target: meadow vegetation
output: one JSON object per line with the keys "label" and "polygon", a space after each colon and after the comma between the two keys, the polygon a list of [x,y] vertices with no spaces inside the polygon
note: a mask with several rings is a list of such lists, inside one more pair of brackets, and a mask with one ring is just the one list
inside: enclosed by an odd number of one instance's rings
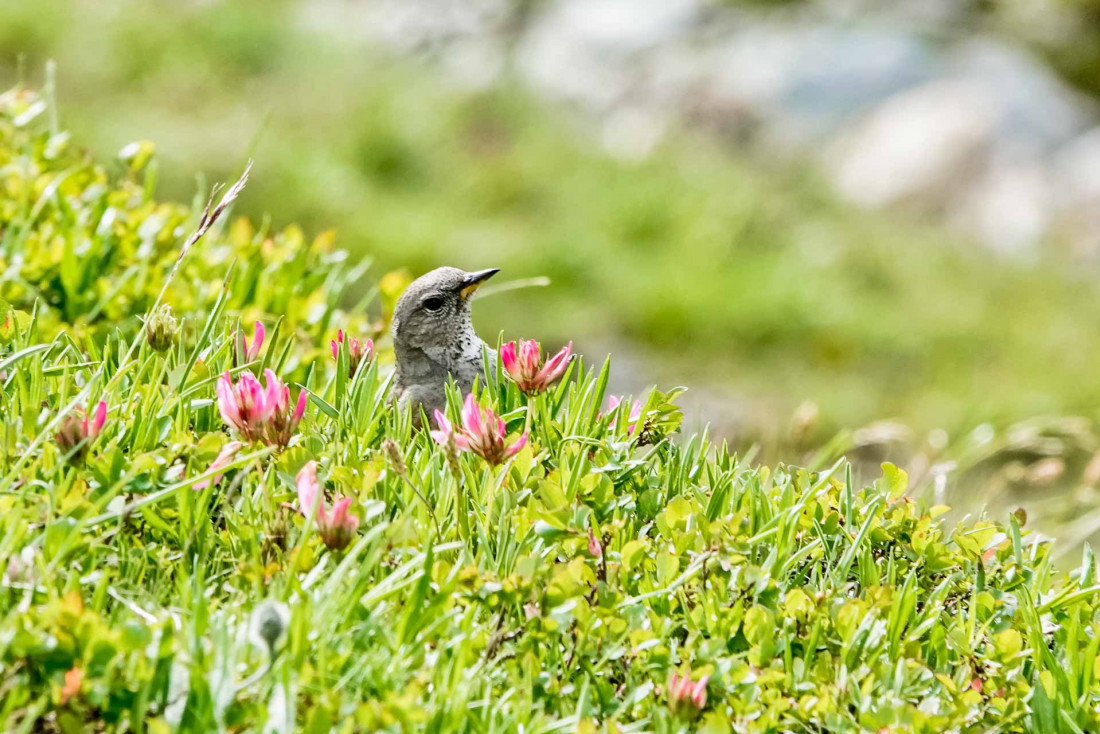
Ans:
{"label": "meadow vegetation", "polygon": [[[421,432],[386,400],[393,355],[386,338],[387,316],[406,279],[399,273],[378,274],[334,246],[332,234],[254,224],[227,211],[240,187],[220,190],[206,209],[158,200],[151,145],[128,145],[109,173],[57,126],[49,100],[21,89],[0,97],[0,557],[0,727],[5,731],[148,731],[789,732],[1088,732],[1100,727],[1100,585],[1090,549],[1068,574],[1051,563],[1051,543],[1031,530],[1023,513],[944,524],[943,511],[910,498],[907,473],[887,463],[875,481],[859,482],[844,460],[808,467],[756,465],[702,434],[682,435],[677,389],[624,399],[607,393],[613,363],[573,357],[518,383],[500,366],[469,397],[451,393],[447,427]],[[258,168],[239,202],[254,196]]]}
{"label": "meadow vegetation", "polygon": [[[136,0],[91,4],[67,0],[42,0],[0,6],[0,80],[42,82],[46,60],[56,59],[60,119],[110,167],[118,150],[136,139],[157,141],[159,191],[179,201],[195,196],[197,172],[221,181],[234,179],[250,154],[257,174],[238,210],[280,228],[296,223],[316,233],[336,226],[340,245],[357,257],[370,256],[386,271],[402,268],[417,274],[440,264],[502,268],[506,278],[550,277],[552,288],[507,293],[480,303],[476,316],[483,333],[520,332],[557,344],[571,339],[591,355],[616,351],[632,390],[654,383],[689,384],[708,396],[688,417],[712,421],[723,433],[753,440],[785,426],[796,407],[809,398],[821,408],[815,441],[826,441],[838,429],[889,417],[913,427],[917,442],[932,428],[946,429],[952,441],[987,420],[997,427],[1040,414],[1095,414],[1100,384],[1094,377],[1100,342],[1089,337],[1100,317],[1100,298],[1091,269],[1053,244],[1040,263],[1006,260],[903,216],[865,214],[836,203],[811,171],[778,160],[756,161],[718,141],[676,132],[646,161],[623,161],[603,154],[593,132],[561,110],[547,109],[508,82],[477,91],[371,47],[370,42],[308,23],[307,4],[282,0],[150,4]],[[368,280],[351,284],[345,308],[368,292]]]}

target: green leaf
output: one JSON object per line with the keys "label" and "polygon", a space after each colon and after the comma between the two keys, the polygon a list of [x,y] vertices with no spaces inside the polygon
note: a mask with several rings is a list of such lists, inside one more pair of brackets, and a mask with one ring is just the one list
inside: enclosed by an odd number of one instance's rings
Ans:
{"label": "green leaf", "polygon": [[621,554],[623,567],[625,571],[629,573],[639,568],[640,565],[647,556],[645,543],[639,540],[634,540],[624,544]]}
{"label": "green leaf", "polygon": [[908,488],[909,482],[907,473],[890,462],[886,462],[882,464],[883,478],[888,496],[891,501],[896,500],[903,496]]}
{"label": "green leaf", "polygon": [[1008,660],[1016,657],[1023,649],[1023,639],[1021,634],[1015,629],[1010,628],[997,633],[993,636],[994,648],[1001,659]]}

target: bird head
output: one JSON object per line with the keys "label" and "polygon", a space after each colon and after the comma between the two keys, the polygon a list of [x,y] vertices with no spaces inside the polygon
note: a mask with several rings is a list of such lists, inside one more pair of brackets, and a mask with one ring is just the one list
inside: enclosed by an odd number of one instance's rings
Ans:
{"label": "bird head", "polygon": [[471,272],[451,267],[442,267],[429,272],[412,282],[399,299],[395,307],[392,326],[392,332],[395,349],[423,349],[447,346],[472,327],[469,304],[474,292],[487,280],[499,271],[495,268]]}

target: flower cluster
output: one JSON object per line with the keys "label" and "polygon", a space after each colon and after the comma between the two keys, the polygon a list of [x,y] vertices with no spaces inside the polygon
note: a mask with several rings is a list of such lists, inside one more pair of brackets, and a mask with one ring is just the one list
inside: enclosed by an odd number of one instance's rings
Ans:
{"label": "flower cluster", "polygon": [[333,359],[338,360],[341,346],[346,342],[348,347],[349,363],[349,377],[354,376],[361,362],[369,362],[374,356],[374,342],[370,339],[360,340],[345,334],[344,330],[339,330],[336,339],[330,341]]}
{"label": "flower cluster", "polygon": [[266,388],[249,372],[242,373],[235,384],[228,370],[216,383],[218,409],[226,423],[235,428],[246,441],[262,440],[271,445],[286,446],[294,434],[305,410],[307,397],[306,390],[300,391],[293,412],[290,407],[290,388],[281,382],[272,370],[264,370]]}
{"label": "flower cluster", "polygon": [[667,699],[670,710],[674,713],[679,711],[696,712],[701,710],[705,707],[707,699],[707,684],[710,676],[704,676],[698,681],[693,683],[689,674],[681,676],[673,673],[667,685]]}
{"label": "flower cluster", "polygon": [[70,460],[79,461],[84,458],[89,443],[99,435],[106,421],[107,411],[107,403],[101,400],[96,406],[90,419],[87,412],[78,409],[68,415],[62,422],[55,436],[56,441],[63,454],[69,456]]}
{"label": "flower cluster", "polygon": [[179,329],[177,321],[173,315],[171,307],[166,304],[162,304],[150,314],[145,323],[145,333],[147,342],[155,351],[164,352],[171,348],[175,343]]}
{"label": "flower cluster", "polygon": [[516,454],[526,445],[528,433],[524,432],[521,437],[509,446],[505,446],[506,430],[504,421],[496,415],[492,409],[482,409],[472,394],[467,394],[461,412],[462,426],[456,430],[442,412],[435,410],[434,417],[439,429],[431,431],[432,438],[443,447],[453,440],[458,449],[477,454],[490,464],[495,465],[502,463]]}
{"label": "flower cluster", "polygon": [[572,341],[543,364],[540,354],[540,345],[534,340],[522,340],[518,342],[512,341],[500,347],[500,355],[502,366],[508,375],[525,394],[532,395],[543,392],[565,372],[572,349]]}
{"label": "flower cluster", "polygon": [[310,461],[299,472],[296,478],[299,512],[307,518],[311,517],[316,509],[316,525],[324,543],[331,549],[342,550],[350,544],[358,529],[359,519],[350,513],[351,497],[337,497],[330,512],[326,507],[322,491],[317,476],[317,461]]}

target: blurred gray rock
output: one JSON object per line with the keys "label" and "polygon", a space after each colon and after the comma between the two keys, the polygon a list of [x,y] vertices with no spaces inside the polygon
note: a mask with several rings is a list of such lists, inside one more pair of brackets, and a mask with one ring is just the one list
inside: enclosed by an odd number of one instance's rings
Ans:
{"label": "blurred gray rock", "polygon": [[1078,249],[1095,256],[1100,242],[1100,127],[1096,127],[1076,138],[1059,150],[1054,157],[1055,190],[1057,194],[1058,220],[1058,233]]}
{"label": "blurred gray rock", "polygon": [[935,81],[892,96],[841,133],[825,155],[828,177],[843,196],[861,205],[875,207],[904,203],[943,206],[954,196],[953,187],[960,178],[973,176],[983,165],[997,119],[995,101],[982,86],[964,81]]}
{"label": "blurred gray rock", "polygon": [[770,21],[745,23],[728,38],[715,44],[705,63],[710,70],[711,82],[707,91],[712,105],[725,106],[758,121],[764,140],[775,144],[800,146],[811,144],[841,127],[852,116],[895,93],[931,78],[937,63],[921,42],[904,34],[888,30],[825,28],[808,23],[782,24]]}
{"label": "blurred gray rock", "polygon": [[736,145],[752,145],[773,154],[816,158],[843,197],[868,208],[902,205],[939,218],[1000,251],[1029,252],[1054,233],[1085,250],[1100,242],[1096,190],[1100,167],[1097,107],[1074,92],[1038,59],[1004,37],[960,35],[960,4],[949,0],[868,4],[859,0],[818,0],[804,6],[774,8],[719,4],[705,0],[376,0],[311,0],[305,21],[358,38],[374,39],[399,52],[433,58],[461,84],[477,88],[495,83],[504,74],[514,74],[539,94],[572,107],[591,119],[606,150],[632,159],[650,154],[670,126],[686,124],[715,131]]}
{"label": "blurred gray rock", "polygon": [[699,12],[698,0],[559,0],[550,3],[526,34],[517,52],[517,67],[527,82],[539,91],[554,97],[567,99],[599,112],[611,112],[618,103],[626,101],[628,94],[645,75],[638,73],[646,68],[646,56],[662,46],[672,43],[690,29]]}
{"label": "blurred gray rock", "polygon": [[977,38],[964,43],[951,54],[946,73],[980,86],[997,106],[998,125],[995,133],[999,146],[1006,155],[1026,156],[1046,154],[1087,127],[1096,114],[1085,99],[1072,90],[1042,65],[1038,59],[1020,49],[990,38]]}
{"label": "blurred gray rock", "polygon": [[1035,159],[1030,161],[990,163],[981,175],[963,187],[959,197],[948,209],[950,216],[949,222],[968,235],[985,243],[992,249],[1007,254],[1019,255],[1035,253],[1035,246],[1049,230],[1054,212],[1054,190],[1049,172],[1041,160]]}
{"label": "blurred gray rock", "polygon": [[1100,205],[1100,127],[1096,127],[1081,135],[1060,149],[1055,156],[1055,168],[1065,188],[1066,201],[1072,204],[1081,204],[1092,203]]}

